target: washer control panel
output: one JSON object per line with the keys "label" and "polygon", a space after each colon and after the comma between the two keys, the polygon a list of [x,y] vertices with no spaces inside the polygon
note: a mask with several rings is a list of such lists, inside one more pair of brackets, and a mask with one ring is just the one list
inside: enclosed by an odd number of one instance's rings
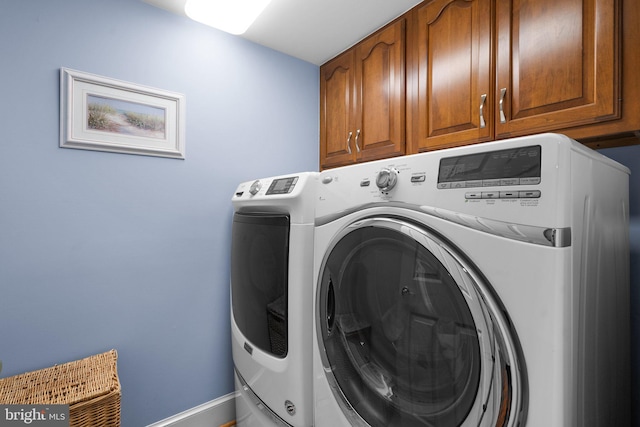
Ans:
{"label": "washer control panel", "polygon": [[[464,199],[537,199],[541,197],[541,190],[530,188],[541,183],[541,166],[542,150],[540,145],[528,146],[463,155],[444,157],[439,160],[437,174],[437,182],[436,186],[438,190],[462,189],[470,189],[464,193]],[[375,177],[368,177],[360,179],[360,187],[369,187],[374,182],[381,195],[391,196],[393,190],[402,186],[401,183],[409,179],[412,185],[421,184],[427,182],[427,173],[423,171],[413,171],[411,166],[406,164],[382,167],[375,172]],[[326,184],[332,181],[334,177],[326,176],[322,182]]]}
{"label": "washer control panel", "polygon": [[[536,185],[541,183],[541,145],[530,146],[450,157],[440,158],[437,185],[438,189],[451,189],[484,187]],[[516,191],[509,191],[512,195]]]}
{"label": "washer control panel", "polygon": [[[535,199],[541,197],[541,191],[517,188],[523,186],[533,186],[541,183],[541,145],[531,146],[442,158],[439,165],[437,189],[445,189],[478,188],[478,190],[469,191],[465,193],[465,199]],[[503,190],[482,191],[486,187],[508,187]]]}
{"label": "washer control panel", "polygon": [[[482,226],[490,220],[506,224],[533,224],[543,226],[566,227],[568,212],[559,210],[557,201],[572,197],[573,187],[587,185],[579,180],[573,181],[572,161],[575,152],[581,152],[582,146],[561,135],[553,134],[540,134],[529,136],[382,159],[322,171],[319,176],[318,195],[315,206],[318,222],[366,208],[386,209],[407,208],[456,221]],[[585,150],[585,159],[596,156]]]}

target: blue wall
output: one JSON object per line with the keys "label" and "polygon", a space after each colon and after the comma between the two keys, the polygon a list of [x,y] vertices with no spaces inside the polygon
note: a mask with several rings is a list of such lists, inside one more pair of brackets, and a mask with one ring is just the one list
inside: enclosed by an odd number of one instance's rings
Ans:
{"label": "blue wall", "polygon": [[[263,176],[318,169],[318,67],[174,15],[138,0],[0,0],[0,94],[0,359],[3,363],[3,377],[68,361],[116,348],[119,353],[119,373],[123,391],[122,409],[123,427],[147,425],[233,391],[229,328],[228,249],[230,244],[231,196],[239,182]],[[179,160],[59,148],[59,68],[69,68],[186,94],[186,160]]]}

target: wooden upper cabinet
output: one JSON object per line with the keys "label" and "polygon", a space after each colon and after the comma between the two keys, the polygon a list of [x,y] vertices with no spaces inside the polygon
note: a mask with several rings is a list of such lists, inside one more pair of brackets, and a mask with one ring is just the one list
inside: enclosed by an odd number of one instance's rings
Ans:
{"label": "wooden upper cabinet", "polygon": [[553,130],[616,119],[620,117],[618,100],[620,91],[618,66],[619,16],[615,0],[496,0],[496,22],[497,48],[496,57],[497,85],[495,93],[496,139]]}
{"label": "wooden upper cabinet", "polygon": [[545,132],[559,132],[595,148],[640,143],[640,0],[425,0],[397,20],[321,67],[321,115],[320,132],[322,169],[361,161]]}
{"label": "wooden upper cabinet", "polygon": [[361,149],[359,159],[368,160],[404,154],[405,144],[405,20],[400,20],[379,33],[367,39],[356,47],[356,129],[357,149]]}
{"label": "wooden upper cabinet", "polygon": [[401,19],[373,35],[320,68],[320,136],[321,149],[320,167],[324,168],[404,154],[405,148],[405,20]]}
{"label": "wooden upper cabinet", "polygon": [[337,166],[353,162],[354,158],[353,134],[355,130],[355,109],[354,105],[355,99],[354,91],[355,87],[355,51],[348,51],[322,66],[320,70],[320,139],[320,163],[321,167]]}
{"label": "wooden upper cabinet", "polygon": [[411,152],[416,152],[468,143],[492,140],[494,127],[493,112],[494,87],[492,76],[491,49],[492,13],[490,0],[435,0],[416,10],[417,16],[414,21],[416,27],[413,31],[417,38],[414,47],[414,67],[418,69],[412,91],[417,92],[412,119],[413,132]]}

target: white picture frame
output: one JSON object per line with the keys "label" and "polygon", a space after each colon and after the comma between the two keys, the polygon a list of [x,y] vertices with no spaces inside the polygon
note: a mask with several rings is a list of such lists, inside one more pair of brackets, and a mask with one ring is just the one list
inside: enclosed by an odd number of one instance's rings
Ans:
{"label": "white picture frame", "polygon": [[60,147],[65,148],[80,149],[185,159],[185,95],[122,81],[66,68],[60,68]]}

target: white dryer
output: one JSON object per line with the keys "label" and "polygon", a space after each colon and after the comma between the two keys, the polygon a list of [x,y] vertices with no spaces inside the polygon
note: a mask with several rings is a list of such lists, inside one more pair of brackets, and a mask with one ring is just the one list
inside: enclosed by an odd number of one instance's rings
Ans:
{"label": "white dryer", "polygon": [[251,427],[280,426],[308,427],[313,423],[313,410],[311,377],[312,361],[312,313],[314,212],[318,172],[307,172],[240,183],[232,199],[234,209],[231,256],[231,313],[232,347],[237,395],[236,402],[236,425]]}
{"label": "white dryer", "polygon": [[515,426],[548,427],[625,426],[629,424],[629,314],[628,169],[561,135],[544,134],[402,157],[324,171],[321,175],[316,209],[314,319],[314,406],[316,427],[357,426]]}

